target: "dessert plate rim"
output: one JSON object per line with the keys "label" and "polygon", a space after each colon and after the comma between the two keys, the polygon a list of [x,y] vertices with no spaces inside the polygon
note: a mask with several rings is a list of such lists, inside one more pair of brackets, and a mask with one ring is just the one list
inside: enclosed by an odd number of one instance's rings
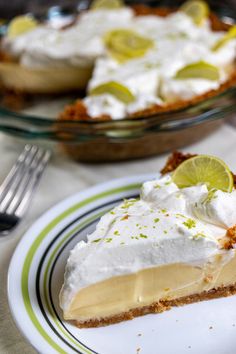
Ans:
{"label": "dessert plate rim", "polygon": [[[178,308],[156,315],[147,315],[136,319],[105,327],[88,329],[79,329],[63,320],[57,303],[59,288],[62,284],[65,263],[70,249],[89,232],[94,228],[97,221],[102,214],[110,209],[124,198],[134,197],[139,194],[140,185],[145,181],[157,177],[159,174],[147,174],[117,179],[96,185],[63,200],[51,208],[35,221],[21,239],[11,259],[8,274],[8,299],[11,312],[18,328],[31,345],[39,352],[43,354],[54,353],[69,354],[73,353],[88,354],[121,354],[126,353],[157,354],[157,347],[160,354],[170,354],[174,353],[189,354],[232,354],[236,344],[235,332],[236,328],[236,296],[197,303]],[[168,332],[172,338],[170,341]]]}

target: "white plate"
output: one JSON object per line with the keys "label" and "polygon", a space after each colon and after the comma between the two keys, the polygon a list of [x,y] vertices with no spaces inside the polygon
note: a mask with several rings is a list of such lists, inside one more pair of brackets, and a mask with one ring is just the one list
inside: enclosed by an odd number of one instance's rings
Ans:
{"label": "white plate", "polygon": [[70,249],[79,241],[85,238],[87,234],[93,230],[97,221],[101,215],[125,198],[137,195],[141,182],[154,176],[145,175],[117,180],[94,187],[65,200],[43,215],[29,230],[21,240],[14,254],[9,268],[8,291],[9,302],[12,313],[19,328],[32,345],[40,352],[44,354],[60,353],[64,354],[75,353],[124,354],[183,354],[187,353],[196,354],[231,354],[236,353],[236,296],[197,303],[178,308],[156,315],[148,315],[129,321],[105,327],[92,329],[79,329],[64,321],[58,303],[58,294],[63,281],[64,268]]}

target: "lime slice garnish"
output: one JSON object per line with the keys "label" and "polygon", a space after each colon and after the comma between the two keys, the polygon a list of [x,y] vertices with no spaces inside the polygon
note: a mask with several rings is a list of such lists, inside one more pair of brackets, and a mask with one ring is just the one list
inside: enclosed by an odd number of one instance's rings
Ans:
{"label": "lime slice garnish", "polygon": [[110,81],[102,84],[90,90],[89,94],[91,95],[95,95],[110,94],[117,98],[119,100],[126,104],[132,103],[135,99],[134,95],[131,92],[127,87],[119,83],[114,81]]}
{"label": "lime slice garnish", "polygon": [[192,19],[196,25],[201,25],[208,16],[209,14],[209,9],[208,5],[205,1],[199,0],[191,0],[186,2],[178,9],[181,11],[182,11],[192,18]]}
{"label": "lime slice garnish", "polygon": [[142,36],[134,31],[127,29],[116,29],[107,33],[104,37],[104,41],[106,46],[112,57],[121,62],[124,61],[143,56],[148,50],[154,46],[153,40]]}
{"label": "lime slice garnish", "polygon": [[200,78],[214,81],[215,80],[219,80],[220,75],[219,73],[219,69],[215,66],[211,64],[207,63],[203,61],[200,61],[195,63],[187,65],[178,71],[175,76],[176,79]]}
{"label": "lime slice garnish", "polygon": [[120,8],[124,6],[124,4],[122,0],[95,0],[92,2],[91,9],[97,10],[98,9],[115,9]]}
{"label": "lime slice garnish", "polygon": [[225,192],[231,192],[234,184],[233,179],[232,173],[228,167],[223,161],[216,157],[207,155],[198,155],[187,160],[180,164],[174,172],[172,178],[179,188],[183,188],[192,186],[203,183],[207,185],[208,189],[213,189],[211,188],[219,189]]}
{"label": "lime slice garnish", "polygon": [[29,16],[17,16],[11,21],[8,27],[8,31],[7,33],[9,37],[15,37],[24,33],[33,30],[36,26],[37,28],[38,24],[37,21],[33,18]]}
{"label": "lime slice garnish", "polygon": [[229,40],[236,39],[236,25],[232,26],[229,30],[221,39],[216,42],[212,49],[214,51],[216,51],[226,44]]}

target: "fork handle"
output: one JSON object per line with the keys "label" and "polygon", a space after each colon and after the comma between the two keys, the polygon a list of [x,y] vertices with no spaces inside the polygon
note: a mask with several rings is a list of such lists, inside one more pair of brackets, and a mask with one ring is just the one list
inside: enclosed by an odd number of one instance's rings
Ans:
{"label": "fork handle", "polygon": [[19,218],[17,216],[11,215],[0,213],[0,234],[13,228],[16,226],[19,220]]}

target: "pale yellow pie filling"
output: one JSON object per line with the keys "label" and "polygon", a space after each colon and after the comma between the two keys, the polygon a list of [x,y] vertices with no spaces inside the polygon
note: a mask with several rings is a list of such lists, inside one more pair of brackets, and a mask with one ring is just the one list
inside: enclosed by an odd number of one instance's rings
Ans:
{"label": "pale yellow pie filling", "polygon": [[79,291],[74,297],[68,309],[64,313],[65,319],[71,319],[83,322],[84,321],[94,319],[99,319],[123,313],[132,309],[150,305],[161,300],[171,300],[200,293],[221,287],[225,287],[236,283],[236,258],[235,251],[233,251],[233,256],[228,262],[219,254],[214,257],[213,261],[205,263],[202,266],[179,263],[160,266],[142,270],[132,274],[114,277],[89,286]]}
{"label": "pale yellow pie filling", "polygon": [[56,67],[47,67],[38,69],[28,68],[23,66],[18,63],[10,63],[2,62],[0,65],[0,81],[5,87],[22,92],[28,92],[38,94],[43,94],[58,93],[81,89],[85,89],[92,73],[92,66],[88,65],[83,67],[76,66]]}

